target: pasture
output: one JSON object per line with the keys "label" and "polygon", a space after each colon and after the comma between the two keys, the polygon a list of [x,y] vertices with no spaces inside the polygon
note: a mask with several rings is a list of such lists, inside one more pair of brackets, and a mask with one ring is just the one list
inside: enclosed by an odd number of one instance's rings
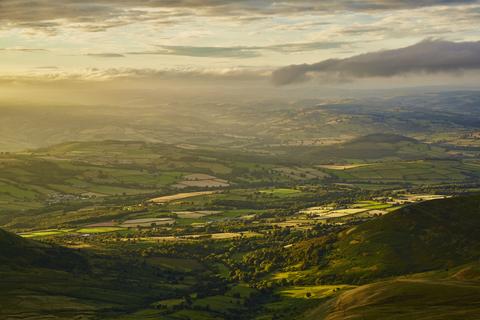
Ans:
{"label": "pasture", "polygon": [[331,174],[342,180],[352,183],[372,182],[395,183],[430,184],[449,183],[458,182],[475,181],[480,178],[480,168],[467,161],[445,160],[425,160],[423,161],[402,161],[383,163],[378,163],[342,170],[324,169]]}
{"label": "pasture", "polygon": [[336,294],[338,291],[353,288],[352,286],[344,285],[320,285],[318,286],[298,286],[283,288],[278,291],[279,294],[284,297],[295,298],[318,299],[322,299],[330,297]]}
{"label": "pasture", "polygon": [[302,193],[302,191],[296,189],[282,188],[271,188],[273,189],[268,189],[260,190],[260,191],[262,194],[275,196],[282,197],[287,197],[297,195]]}

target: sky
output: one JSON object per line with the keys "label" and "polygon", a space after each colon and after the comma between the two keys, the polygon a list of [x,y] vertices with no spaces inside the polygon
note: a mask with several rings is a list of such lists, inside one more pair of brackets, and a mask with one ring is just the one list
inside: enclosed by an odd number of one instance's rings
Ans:
{"label": "sky", "polygon": [[388,84],[392,86],[413,85],[476,85],[479,79],[480,67],[480,0],[404,0],[321,0],[313,1],[291,0],[278,1],[254,0],[0,0],[0,88],[6,98],[9,89],[25,85],[34,86],[43,85],[58,88],[86,86],[97,83],[121,83],[125,86],[165,87],[190,84],[231,85],[259,83],[276,88],[295,86],[332,86],[373,87]]}

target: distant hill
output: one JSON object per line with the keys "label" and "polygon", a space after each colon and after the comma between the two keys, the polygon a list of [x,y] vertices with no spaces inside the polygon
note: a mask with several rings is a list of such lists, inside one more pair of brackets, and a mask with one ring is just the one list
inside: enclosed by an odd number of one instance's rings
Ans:
{"label": "distant hill", "polygon": [[342,232],[328,257],[329,262],[327,267],[320,272],[322,278],[333,280],[337,279],[350,282],[364,282],[384,277],[441,269],[447,269],[458,265],[480,259],[480,234],[478,230],[480,223],[480,195],[430,201],[408,206],[379,218]]}
{"label": "distant hill", "polygon": [[317,163],[333,163],[367,161],[406,160],[415,160],[431,158],[444,158],[448,156],[444,149],[417,141],[416,139],[400,135],[392,134],[377,133],[362,136],[347,142],[323,147],[295,147],[287,149],[293,158],[298,161]]}

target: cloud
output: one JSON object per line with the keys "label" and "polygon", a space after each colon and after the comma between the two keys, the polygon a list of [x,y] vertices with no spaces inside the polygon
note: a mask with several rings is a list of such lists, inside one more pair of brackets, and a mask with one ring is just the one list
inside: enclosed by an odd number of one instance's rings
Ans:
{"label": "cloud", "polygon": [[133,81],[153,83],[156,81],[179,81],[188,82],[190,81],[202,83],[219,81],[221,84],[227,81],[238,82],[248,82],[260,80],[266,82],[269,78],[272,71],[268,69],[252,68],[219,68],[221,69],[189,68],[152,69],[146,68],[113,68],[103,69],[91,68],[76,72],[67,72],[60,70],[56,67],[41,67],[31,72],[22,74],[10,75],[0,75],[0,83],[7,84],[19,84],[44,85],[62,83],[76,83],[74,84],[119,81]]}
{"label": "cloud", "polygon": [[453,42],[437,40],[427,40],[405,48],[368,53],[344,59],[332,59],[313,64],[290,65],[274,71],[272,75],[272,82],[277,85],[286,85],[306,81],[315,76],[324,76],[328,79],[343,79],[377,77],[390,77],[410,74],[452,73],[474,70],[480,70],[480,42]]}
{"label": "cloud", "polygon": [[0,52],[39,52],[45,52],[49,51],[49,50],[41,48],[31,48],[17,47],[14,47],[10,48],[0,48]]}
{"label": "cloud", "polygon": [[90,53],[85,55],[87,55],[87,56],[103,58],[119,58],[126,57],[122,54],[116,53]]}
{"label": "cloud", "polygon": [[183,46],[158,46],[160,49],[140,52],[130,52],[126,54],[141,55],[172,55],[196,57],[223,58],[251,58],[260,56],[263,51],[268,51],[280,53],[292,53],[312,51],[340,48],[348,44],[343,42],[334,42],[320,41],[322,42],[291,43],[263,46],[241,46],[223,47],[219,46],[213,47]]}
{"label": "cloud", "polygon": [[159,46],[159,49],[149,51],[137,52],[131,52],[128,54],[139,55],[173,55],[194,57],[229,58],[250,58],[259,56],[255,49],[248,47],[234,46],[236,47],[207,47],[185,46]]}
{"label": "cloud", "polygon": [[42,70],[55,70],[60,69],[56,66],[38,66],[40,67],[36,67],[35,69]]}
{"label": "cloud", "polygon": [[411,9],[435,6],[445,6],[478,3],[478,0],[369,0],[362,1],[344,0],[285,0],[281,1],[265,0],[152,0],[146,1],[128,0],[0,0],[0,26],[28,28],[54,33],[56,29],[66,23],[72,23],[86,31],[97,32],[106,30],[110,28],[143,21],[152,21],[163,24],[174,23],[178,17],[195,16],[234,17],[240,20],[247,21],[273,15],[299,15],[321,13],[331,13],[337,11],[359,11]]}

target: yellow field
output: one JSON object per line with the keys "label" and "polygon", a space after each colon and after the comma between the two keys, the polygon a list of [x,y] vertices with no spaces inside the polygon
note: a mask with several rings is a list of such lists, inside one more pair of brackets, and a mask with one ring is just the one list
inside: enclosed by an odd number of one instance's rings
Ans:
{"label": "yellow field", "polygon": [[319,165],[316,167],[333,170],[346,170],[361,167],[368,166],[372,164],[351,164],[349,165]]}
{"label": "yellow field", "polygon": [[157,203],[166,203],[172,201],[184,199],[198,196],[209,195],[217,193],[219,191],[198,191],[200,192],[180,193],[174,195],[166,196],[165,196],[154,198],[149,200],[150,202]]}
{"label": "yellow field", "polygon": [[225,239],[229,239],[241,237],[241,236],[246,237],[254,237],[261,236],[261,234],[253,232],[251,232],[247,231],[249,232],[235,233],[217,233],[211,234],[212,239],[216,239],[218,240]]}

